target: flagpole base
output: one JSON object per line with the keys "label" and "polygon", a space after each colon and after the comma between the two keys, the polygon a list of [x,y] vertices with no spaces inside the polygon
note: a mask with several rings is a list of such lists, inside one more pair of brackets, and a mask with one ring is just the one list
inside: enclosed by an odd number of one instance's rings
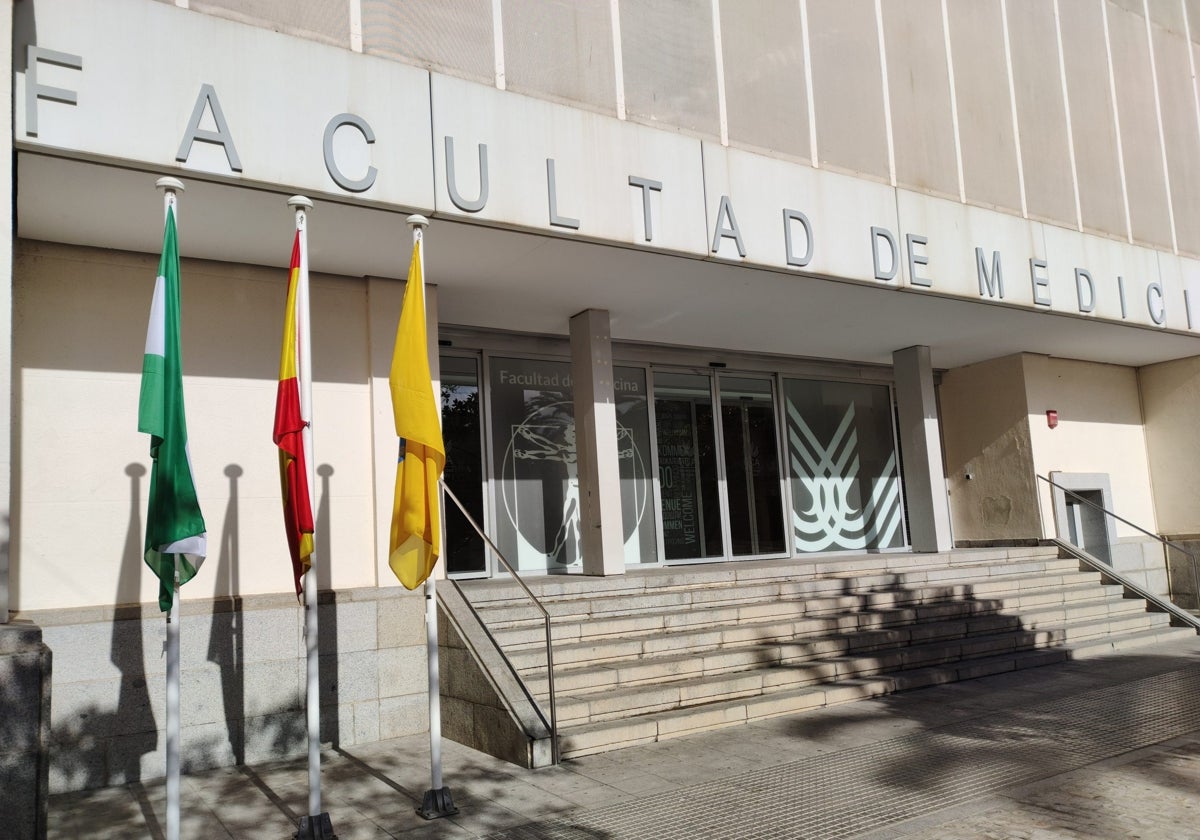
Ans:
{"label": "flagpole base", "polygon": [[446,786],[438,790],[429,789],[425,792],[421,806],[415,810],[422,817],[428,820],[459,814],[459,809],[453,805],[450,789]]}
{"label": "flagpole base", "polygon": [[293,840],[337,840],[337,835],[333,832],[330,816],[326,811],[318,815],[301,817],[298,822],[298,830],[293,836]]}

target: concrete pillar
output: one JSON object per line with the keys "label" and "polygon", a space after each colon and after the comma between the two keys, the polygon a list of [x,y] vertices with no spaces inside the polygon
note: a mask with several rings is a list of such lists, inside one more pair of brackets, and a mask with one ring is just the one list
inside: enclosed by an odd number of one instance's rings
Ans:
{"label": "concrete pillar", "polygon": [[583,573],[591,575],[624,575],[625,567],[612,355],[608,311],[586,310],[570,318],[570,337],[580,504]]}
{"label": "concrete pillar", "polygon": [[938,418],[929,348],[925,346],[915,346],[894,352],[893,358],[900,431],[900,440],[908,519],[913,550],[927,552],[945,551],[952,548],[949,508],[940,439]]}

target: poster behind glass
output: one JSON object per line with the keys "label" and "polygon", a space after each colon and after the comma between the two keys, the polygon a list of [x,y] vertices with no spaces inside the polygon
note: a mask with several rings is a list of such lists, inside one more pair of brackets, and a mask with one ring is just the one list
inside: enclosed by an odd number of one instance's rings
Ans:
{"label": "poster behind glass", "polygon": [[[581,566],[580,521],[580,491],[570,364],[563,362],[496,357],[490,363],[490,400],[493,464],[496,487],[497,532],[501,550],[520,571],[568,572]],[[626,562],[654,562],[654,538],[652,524],[645,515],[649,485],[646,466],[649,454],[644,375],[641,370],[617,368],[618,459],[620,466]]]}
{"label": "poster behind glass", "polygon": [[890,392],[886,385],[785,379],[787,445],[792,496],[795,551],[808,552],[894,548],[904,546],[904,533],[897,458],[894,442]]}

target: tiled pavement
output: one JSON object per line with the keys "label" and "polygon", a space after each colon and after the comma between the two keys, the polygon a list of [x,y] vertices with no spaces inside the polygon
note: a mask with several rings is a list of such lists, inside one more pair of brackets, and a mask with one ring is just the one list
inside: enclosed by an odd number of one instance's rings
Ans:
{"label": "tiled pavement", "polygon": [[[486,838],[490,840],[751,840],[755,838],[1032,838],[1200,838],[1200,638],[1183,642],[896,695],[570,761],[557,768],[528,772],[447,741],[444,747],[445,778],[461,814],[427,823],[413,812],[428,784],[428,739],[420,736],[324,753],[324,805],[341,840],[360,838]],[[182,837],[289,838],[308,801],[303,761],[298,760],[184,776]],[[162,837],[165,793],[159,781],[51,798],[50,838]]]}

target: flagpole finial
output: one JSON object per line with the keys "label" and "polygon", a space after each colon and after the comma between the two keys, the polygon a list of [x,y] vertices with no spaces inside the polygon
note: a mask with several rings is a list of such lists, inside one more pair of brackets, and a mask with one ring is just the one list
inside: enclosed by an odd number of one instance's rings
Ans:
{"label": "flagpole finial", "polygon": [[288,206],[297,209],[302,209],[311,210],[314,205],[312,201],[306,197],[301,195],[296,195],[289,198],[287,201]]}
{"label": "flagpole finial", "polygon": [[419,214],[415,214],[407,217],[406,221],[408,225],[416,229],[422,229],[426,227],[430,224],[428,219],[424,216]]}
{"label": "flagpole finial", "polygon": [[156,187],[167,192],[181,192],[185,191],[185,187],[182,181],[174,177],[166,176],[159,178],[156,182]]}

